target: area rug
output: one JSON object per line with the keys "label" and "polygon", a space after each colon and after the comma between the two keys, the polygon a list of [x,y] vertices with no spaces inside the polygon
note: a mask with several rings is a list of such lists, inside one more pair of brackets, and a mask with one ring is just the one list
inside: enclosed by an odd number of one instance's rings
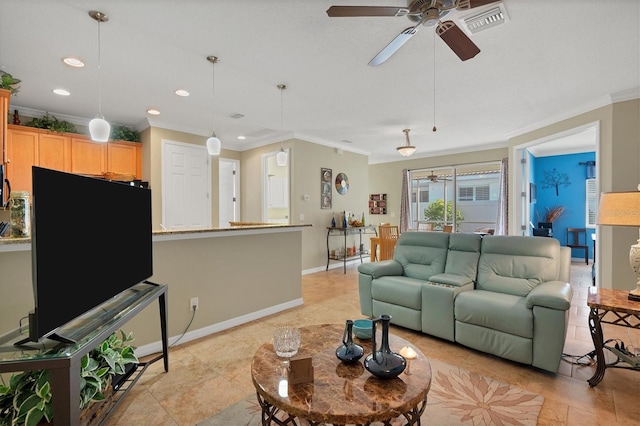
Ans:
{"label": "area rug", "polygon": [[[427,406],[421,418],[423,424],[443,426],[464,424],[473,425],[535,425],[544,401],[543,397],[511,385],[433,359],[431,363],[432,371],[432,384],[428,396]],[[261,424],[260,409],[255,394],[251,394],[244,399],[219,413],[197,424],[197,426],[257,426]],[[403,416],[392,421],[393,426],[407,424]],[[300,425],[307,425],[303,420]]]}

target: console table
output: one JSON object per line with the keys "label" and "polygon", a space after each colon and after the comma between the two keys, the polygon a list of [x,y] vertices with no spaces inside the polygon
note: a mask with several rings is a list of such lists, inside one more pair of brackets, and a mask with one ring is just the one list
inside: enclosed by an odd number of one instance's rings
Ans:
{"label": "console table", "polygon": [[[262,409],[262,425],[300,425],[299,419],[304,418],[311,426],[356,424],[362,426],[378,422],[388,426],[396,418],[401,417],[404,425],[420,425],[420,418],[426,406],[432,378],[431,367],[425,355],[408,341],[392,334],[388,335],[391,351],[399,352],[402,347],[409,346],[415,350],[417,358],[410,360],[406,370],[394,379],[379,379],[367,371],[363,365],[364,357],[354,364],[345,364],[336,357],[335,349],[342,344],[344,324],[321,324],[301,327],[301,342],[297,357],[312,357],[313,380],[295,384],[289,383],[286,364],[276,355],[271,342],[264,343],[257,351],[252,361],[251,370],[252,380],[255,387],[258,401]],[[353,339],[365,349],[365,356],[372,352],[371,340]]]}
{"label": "console table", "polygon": [[[346,266],[347,260],[352,259],[359,258],[362,264],[362,255],[369,253],[364,248],[362,242],[362,234],[369,234],[377,236],[377,232],[376,227],[372,225],[367,226],[357,227],[327,227],[327,263],[326,270],[328,270],[331,259],[332,260],[342,261],[344,273],[346,273]],[[330,248],[330,237],[343,237],[345,252],[332,254]],[[350,235],[358,235],[358,244],[355,253],[347,254],[347,237]]]}
{"label": "console table", "polygon": [[[590,308],[589,321],[589,328],[595,349],[596,369],[594,375],[588,380],[589,386],[594,387],[603,379],[606,368],[616,367],[640,370],[640,357],[633,357],[619,348],[605,345],[603,337],[602,323],[640,329],[640,302],[631,301],[627,299],[628,291],[589,287],[587,303]],[[616,355],[617,359],[611,363],[607,363],[604,354],[604,348]],[[625,364],[618,365],[621,361]]]}
{"label": "console table", "polygon": [[[168,371],[167,301],[167,285],[159,285],[146,281],[135,285],[94,309],[58,329],[59,333],[75,341],[71,344],[57,342],[45,339],[40,343],[26,343],[20,346],[14,346],[14,341],[0,343],[0,373],[49,369],[54,415],[53,420],[56,425],[64,425],[75,426],[79,424],[80,416],[80,386],[81,358],[99,345],[128,321],[155,300],[159,302],[160,323],[163,350],[162,355],[146,363],[139,363],[135,382],[148,365],[162,358],[164,362],[164,370]],[[121,387],[121,394],[112,409],[133,386]],[[24,337],[16,333],[19,338]]]}

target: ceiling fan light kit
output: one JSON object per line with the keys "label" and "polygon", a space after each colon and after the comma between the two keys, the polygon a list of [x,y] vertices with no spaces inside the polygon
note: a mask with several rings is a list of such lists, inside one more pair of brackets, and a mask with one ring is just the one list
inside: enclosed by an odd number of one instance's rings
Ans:
{"label": "ceiling fan light kit", "polygon": [[405,145],[396,148],[400,155],[405,156],[403,157],[408,157],[415,153],[416,149],[416,147],[410,144],[409,135],[410,129],[404,129],[403,132],[405,135]]}

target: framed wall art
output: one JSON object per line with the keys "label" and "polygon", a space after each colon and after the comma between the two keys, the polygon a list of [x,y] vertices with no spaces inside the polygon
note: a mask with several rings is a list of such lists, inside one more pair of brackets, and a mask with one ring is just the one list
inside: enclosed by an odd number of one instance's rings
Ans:
{"label": "framed wall art", "polygon": [[349,180],[348,176],[344,173],[339,173],[336,178],[335,182],[335,186],[337,191],[340,195],[343,195],[347,193],[349,189]]}
{"label": "framed wall art", "polygon": [[321,168],[321,209],[332,209],[332,169],[326,168]]}

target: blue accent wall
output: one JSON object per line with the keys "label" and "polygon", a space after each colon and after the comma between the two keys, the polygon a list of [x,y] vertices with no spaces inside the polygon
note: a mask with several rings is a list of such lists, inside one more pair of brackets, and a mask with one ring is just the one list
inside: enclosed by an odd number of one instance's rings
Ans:
{"label": "blue accent wall", "polygon": [[[593,243],[590,235],[595,233],[595,228],[588,228],[585,221],[586,213],[586,188],[587,166],[579,164],[589,161],[595,161],[595,152],[581,153],[533,158],[530,164],[533,177],[530,181],[536,184],[537,190],[537,202],[531,205],[532,221],[536,227],[538,221],[544,222],[545,213],[547,208],[557,205],[561,205],[565,207],[564,213],[558,220],[553,223],[553,237],[558,239],[561,245],[567,245],[567,236],[566,231],[567,227],[587,228],[586,245],[589,245],[589,258],[593,260]],[[545,187],[545,177],[555,173],[556,177],[566,178],[568,185],[559,184],[556,195],[556,187]],[[572,258],[582,258],[584,254],[583,250],[574,250],[572,252]]]}

